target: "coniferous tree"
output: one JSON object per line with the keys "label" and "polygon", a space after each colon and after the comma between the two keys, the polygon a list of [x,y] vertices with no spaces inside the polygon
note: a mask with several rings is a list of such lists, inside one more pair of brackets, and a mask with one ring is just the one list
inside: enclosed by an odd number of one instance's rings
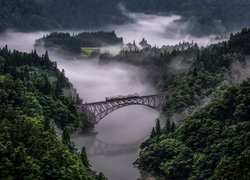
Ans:
{"label": "coniferous tree", "polygon": [[70,139],[70,135],[67,129],[65,128],[63,131],[62,138],[63,142],[65,145],[69,145],[71,143]]}
{"label": "coniferous tree", "polygon": [[176,126],[174,122],[172,122],[170,132],[174,132],[176,128]]}
{"label": "coniferous tree", "polygon": [[45,93],[46,95],[51,93],[51,85],[47,76],[45,74],[44,76],[45,82],[43,88],[44,95]]}
{"label": "coniferous tree", "polygon": [[161,133],[162,132],[159,118],[158,117],[156,124],[155,131],[157,136],[159,136]]}
{"label": "coniferous tree", "polygon": [[98,180],[107,180],[107,178],[105,178],[104,174],[102,172],[98,174],[97,179]]}
{"label": "coniferous tree", "polygon": [[90,167],[90,166],[87,156],[85,147],[83,145],[81,152],[81,158],[82,162],[86,167]]}
{"label": "coniferous tree", "polygon": [[169,134],[171,129],[171,125],[170,120],[171,119],[167,118],[166,123],[164,128],[164,132],[167,134]]}
{"label": "coniferous tree", "polygon": [[154,138],[156,135],[155,128],[152,128],[151,135],[150,133],[150,138]]}

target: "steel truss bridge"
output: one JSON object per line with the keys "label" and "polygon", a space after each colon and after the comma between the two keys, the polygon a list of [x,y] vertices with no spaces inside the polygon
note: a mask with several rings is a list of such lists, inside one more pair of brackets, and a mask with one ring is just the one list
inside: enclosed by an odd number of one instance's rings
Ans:
{"label": "steel truss bridge", "polygon": [[165,93],[157,94],[144,96],[132,97],[118,99],[106,101],[97,102],[81,104],[76,105],[78,112],[86,114],[87,117],[89,121],[95,124],[98,124],[104,117],[113,112],[121,108],[132,105],[141,105],[149,107],[159,112],[161,112],[163,107],[164,106],[171,95],[171,93],[167,92]]}

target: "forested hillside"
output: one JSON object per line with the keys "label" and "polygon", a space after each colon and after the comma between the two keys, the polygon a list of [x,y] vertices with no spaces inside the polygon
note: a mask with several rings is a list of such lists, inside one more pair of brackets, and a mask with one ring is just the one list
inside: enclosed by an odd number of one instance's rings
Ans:
{"label": "forested hillside", "polygon": [[53,28],[57,28],[59,27],[57,23],[53,18],[54,17],[49,17],[47,13],[45,13],[44,8],[39,4],[33,0],[14,0],[8,1],[4,0],[0,0],[0,32],[1,32],[7,29],[12,29],[22,31],[46,30],[49,29]]}
{"label": "forested hillside", "polygon": [[195,35],[204,35],[214,33],[223,33],[235,30],[239,30],[241,27],[250,25],[250,15],[249,11],[250,3],[248,0],[221,0],[217,1],[213,0],[189,0],[185,1],[179,0],[174,1],[172,0],[136,0],[132,1],[128,0],[76,0],[11,0],[13,1],[0,0],[0,31],[11,28],[24,31],[47,29],[56,29],[60,28],[67,29],[85,29],[105,26],[111,24],[121,24],[129,21],[130,20],[121,9],[121,6],[125,7],[128,11],[167,15],[174,14],[182,15],[183,17],[182,21],[189,22],[188,32]]}
{"label": "forested hillside", "polygon": [[82,49],[82,48],[86,47],[91,48],[97,47],[99,48],[103,46],[108,46],[122,44],[123,42],[123,38],[118,38],[114,31],[108,32],[100,31],[96,31],[98,32],[84,32],[77,34],[70,35],[70,33],[57,32],[53,32],[47,35],[42,38],[36,40],[35,45],[35,47],[42,47],[46,49],[55,49],[57,48],[65,53],[67,53],[80,54]]}
{"label": "forested hillside", "polygon": [[[249,119],[250,109],[250,81],[244,73],[244,67],[247,67],[248,59],[250,52],[250,29],[245,28],[240,33],[232,34],[229,41],[209,46],[209,47],[199,50],[195,46],[181,51],[174,51],[171,53],[162,54],[152,61],[156,62],[157,74],[155,81],[158,81],[162,90],[167,90],[173,92],[172,98],[167,104],[165,110],[165,114],[167,118],[165,127],[159,129],[159,123],[152,131],[151,138],[141,145],[142,150],[140,154],[140,158],[136,162],[141,168],[155,173],[166,178],[215,179],[247,179],[250,177],[249,170],[250,147],[249,140],[250,123]],[[181,58],[180,54],[186,56],[191,53],[195,58],[190,62],[191,66],[183,71],[178,71],[171,72],[166,64],[168,64]],[[232,70],[237,63],[243,64],[235,73]],[[239,79],[246,79],[240,83]],[[175,114],[182,115],[176,118]],[[185,62],[188,59],[181,59]]]}
{"label": "forested hillside", "polygon": [[81,154],[76,151],[73,144],[71,143],[69,134],[81,126],[86,127],[86,120],[82,118],[78,115],[72,101],[63,96],[62,89],[70,86],[68,79],[64,76],[64,72],[60,72],[57,68],[56,62],[50,62],[47,52],[44,56],[38,56],[35,50],[29,54],[16,51],[10,51],[7,47],[0,49],[0,120],[0,179],[89,179],[96,179],[95,173],[91,171],[86,156],[84,147]]}
{"label": "forested hillside", "polygon": [[250,158],[250,137],[249,133],[250,129],[249,114],[250,116],[250,79],[225,91],[222,96],[215,99],[207,106],[186,119],[174,130],[168,125],[171,124],[167,121],[165,128],[151,135],[151,139],[143,144],[140,157],[137,161],[140,167],[149,171],[153,171],[160,175],[167,178],[196,179],[249,179],[250,175],[250,166],[249,162]]}

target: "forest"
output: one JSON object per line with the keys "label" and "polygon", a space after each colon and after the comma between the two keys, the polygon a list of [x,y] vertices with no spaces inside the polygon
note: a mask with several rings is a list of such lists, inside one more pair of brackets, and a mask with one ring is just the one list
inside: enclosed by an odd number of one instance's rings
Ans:
{"label": "forest", "polygon": [[125,15],[121,7],[125,7],[129,12],[143,12],[149,14],[157,14],[166,15],[177,14],[183,17],[181,21],[189,22],[188,33],[198,36],[215,33],[214,34],[226,33],[238,30],[238,27],[249,26],[250,13],[248,13],[248,8],[250,4],[249,0],[188,0],[184,2],[181,0],[171,1],[173,0],[136,0],[132,1],[126,0],[110,0],[106,1],[100,0],[45,0],[11,0],[13,1],[0,0],[0,31],[3,31],[7,29],[14,29],[23,31],[40,30],[65,29],[81,29],[103,27],[110,24],[122,24],[131,21],[129,17]]}
{"label": "forest", "polygon": [[[107,54],[101,56],[102,61],[114,61],[131,63],[147,69],[149,77],[162,92],[169,91],[173,93],[172,97],[167,103],[164,109],[165,118],[165,125],[161,128],[158,120],[156,127],[152,130],[150,138],[141,145],[141,151],[140,156],[135,163],[145,170],[149,171],[165,178],[196,179],[246,179],[250,177],[249,170],[249,163],[244,161],[250,159],[249,148],[249,132],[250,128],[249,119],[249,106],[250,98],[248,89],[250,88],[250,81],[244,72],[250,70],[245,68],[249,62],[250,48],[250,28],[243,28],[240,32],[230,35],[230,39],[217,44],[213,44],[205,48],[199,48],[197,44],[189,44],[185,48],[181,43],[169,51],[157,47],[143,48],[126,49],[120,52],[117,56],[113,57]],[[241,68],[235,68],[236,64],[241,64]],[[243,83],[240,81],[246,79]]]}
{"label": "forest", "polygon": [[0,120],[0,155],[1,159],[0,168],[0,179],[84,179],[88,180],[93,179],[106,179],[102,174],[97,174],[91,170],[84,147],[79,154],[70,139],[70,134],[80,128],[85,129],[90,126],[87,122],[85,118],[78,114],[72,101],[63,95],[63,88],[72,86],[64,74],[64,71],[59,71],[56,62],[50,61],[47,51],[42,57],[38,55],[35,50],[30,53],[23,53],[15,50],[11,51],[7,46],[0,49]]}
{"label": "forest", "polygon": [[[10,29],[19,32],[44,31],[54,31],[35,41],[35,48],[43,47],[47,50],[59,50],[57,62],[51,60],[47,51],[41,56],[36,49],[28,53],[12,50],[8,46],[0,47],[0,179],[61,179],[106,180],[105,174],[95,172],[92,168],[87,156],[85,147],[76,148],[71,135],[76,132],[96,134],[93,124],[88,121],[86,114],[78,112],[75,103],[83,102],[77,94],[76,102],[64,94],[65,90],[73,90],[73,85],[65,75],[65,71],[58,68],[60,60],[70,64],[77,61],[76,65],[72,71],[79,76],[78,83],[89,88],[101,89],[106,87],[111,89],[112,78],[104,73],[115,70],[119,73],[117,77],[120,85],[127,72],[133,75],[133,79],[140,87],[145,84],[138,77],[134,77],[132,71],[139,71],[146,74],[145,80],[159,92],[171,92],[171,96],[164,106],[161,116],[157,119],[149,137],[140,145],[139,154],[134,160],[134,166],[160,180],[173,179],[229,179],[241,180],[250,179],[250,44],[250,28],[238,29],[250,26],[249,0],[99,0],[0,0],[0,34]],[[198,37],[214,34],[223,37],[229,36],[228,40],[202,47],[194,42],[181,42],[177,45],[151,46],[144,37],[137,47],[135,41],[124,46],[123,38],[116,35],[115,31],[99,31],[94,29],[108,29],[109,25],[136,24],[136,19],[131,18],[131,13],[153,14],[159,16],[179,15],[183,18],[174,22],[187,25],[184,30],[188,35]],[[100,47],[123,44],[123,49],[116,55],[105,52],[101,54]],[[124,71],[117,66],[108,66],[127,63],[135,65],[136,69],[125,66],[129,71]],[[80,33],[60,32],[65,29],[70,30],[85,30]],[[89,61],[95,67],[94,71],[86,62],[81,67],[79,63]],[[88,74],[87,69],[95,74],[100,73],[102,78]],[[94,57],[96,53],[100,56],[96,63]],[[97,79],[101,87],[91,82]],[[92,91],[95,95],[101,92],[106,93],[106,91]],[[83,89],[87,99],[88,92]],[[77,74],[78,67],[81,72]],[[26,42],[20,45],[26,46]]]}
{"label": "forest", "polygon": [[57,32],[53,32],[48,35],[44,36],[43,38],[37,39],[35,43],[35,47],[42,47],[46,49],[53,49],[58,48],[65,53],[67,53],[80,54],[81,52],[83,47],[92,48],[96,47],[99,48],[105,46],[117,45],[123,43],[123,39],[122,38],[118,38],[114,31],[108,32],[102,31],[99,31],[95,32],[84,32],[77,34],[70,35],[70,33]]}
{"label": "forest", "polygon": [[[148,77],[162,92],[167,91],[174,92],[164,108],[165,124],[163,127],[158,120],[156,126],[152,130],[150,137],[141,146],[140,156],[135,163],[140,168],[149,172],[163,179],[249,179],[250,137],[249,111],[250,103],[250,80],[246,79],[242,69],[233,70],[235,64],[241,64],[243,68],[249,62],[250,48],[250,28],[243,28],[240,32],[230,35],[230,39],[204,48],[194,43],[181,43],[170,50],[147,46],[141,49],[124,49],[117,55],[101,54],[101,62],[115,61],[135,64],[147,70],[149,75]],[[0,84],[1,88],[0,99],[1,103],[0,114],[1,121],[0,132],[0,154],[1,158],[0,172],[1,178],[17,179],[23,177],[30,179],[56,178],[63,179],[105,179],[102,173],[98,174],[91,170],[84,147],[79,154],[70,139],[70,134],[79,128],[84,131],[93,126],[86,121],[84,115],[78,114],[71,100],[63,96],[63,88],[73,86],[65,76],[64,70],[58,71],[57,63],[50,60],[47,52],[40,57],[34,49],[31,53],[23,53],[15,50],[11,52],[7,46],[0,50]],[[71,38],[69,33],[51,33],[57,39]],[[145,44],[145,38],[139,45]]]}
{"label": "forest", "polygon": [[[126,51],[114,58],[118,61],[124,61],[133,54],[137,57],[129,63],[136,63],[148,69],[153,80],[162,90],[173,92],[171,99],[166,105],[164,112],[166,118],[164,127],[160,127],[159,119],[155,128],[152,130],[150,138],[141,145],[141,149],[140,156],[135,163],[141,168],[156,174],[163,178],[177,179],[248,179],[250,176],[249,172],[250,144],[250,124],[249,119],[250,111],[250,80],[246,78],[241,68],[236,71],[232,70],[234,63],[240,63],[244,68],[249,60],[250,50],[250,28],[244,28],[240,33],[231,34],[230,40],[199,49],[195,44],[184,50],[175,50],[170,53],[157,51],[157,56],[154,52],[145,62],[142,60],[145,55],[144,50],[132,52]],[[169,71],[169,66],[175,61],[180,61],[185,64],[185,68],[173,71]],[[242,83],[239,79],[245,79]],[[176,118],[176,114],[181,115]]]}
{"label": "forest", "polygon": [[156,173],[166,178],[175,179],[175,178],[186,179],[248,179],[250,176],[249,170],[250,150],[250,137],[249,133],[250,127],[249,117],[250,83],[249,79],[224,91],[221,96],[215,98],[206,106],[185,119],[176,129],[171,127],[168,119],[163,129],[157,128],[153,132],[150,139],[141,146],[142,150],[139,158],[136,163],[142,168]]}

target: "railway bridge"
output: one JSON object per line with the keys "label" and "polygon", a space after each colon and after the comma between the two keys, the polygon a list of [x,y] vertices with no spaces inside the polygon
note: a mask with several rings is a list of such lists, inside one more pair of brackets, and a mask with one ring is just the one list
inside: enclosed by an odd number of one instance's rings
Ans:
{"label": "railway bridge", "polygon": [[80,113],[85,113],[87,116],[88,120],[94,123],[94,124],[98,124],[103,118],[114,111],[115,111],[121,108],[132,105],[141,105],[149,107],[159,112],[161,112],[163,107],[164,106],[171,95],[171,93],[167,92],[164,93],[151,95],[130,97],[132,96],[125,97],[127,96],[122,96],[122,98],[111,98],[107,98],[106,101],[97,102],[81,104],[76,105],[77,108]]}

